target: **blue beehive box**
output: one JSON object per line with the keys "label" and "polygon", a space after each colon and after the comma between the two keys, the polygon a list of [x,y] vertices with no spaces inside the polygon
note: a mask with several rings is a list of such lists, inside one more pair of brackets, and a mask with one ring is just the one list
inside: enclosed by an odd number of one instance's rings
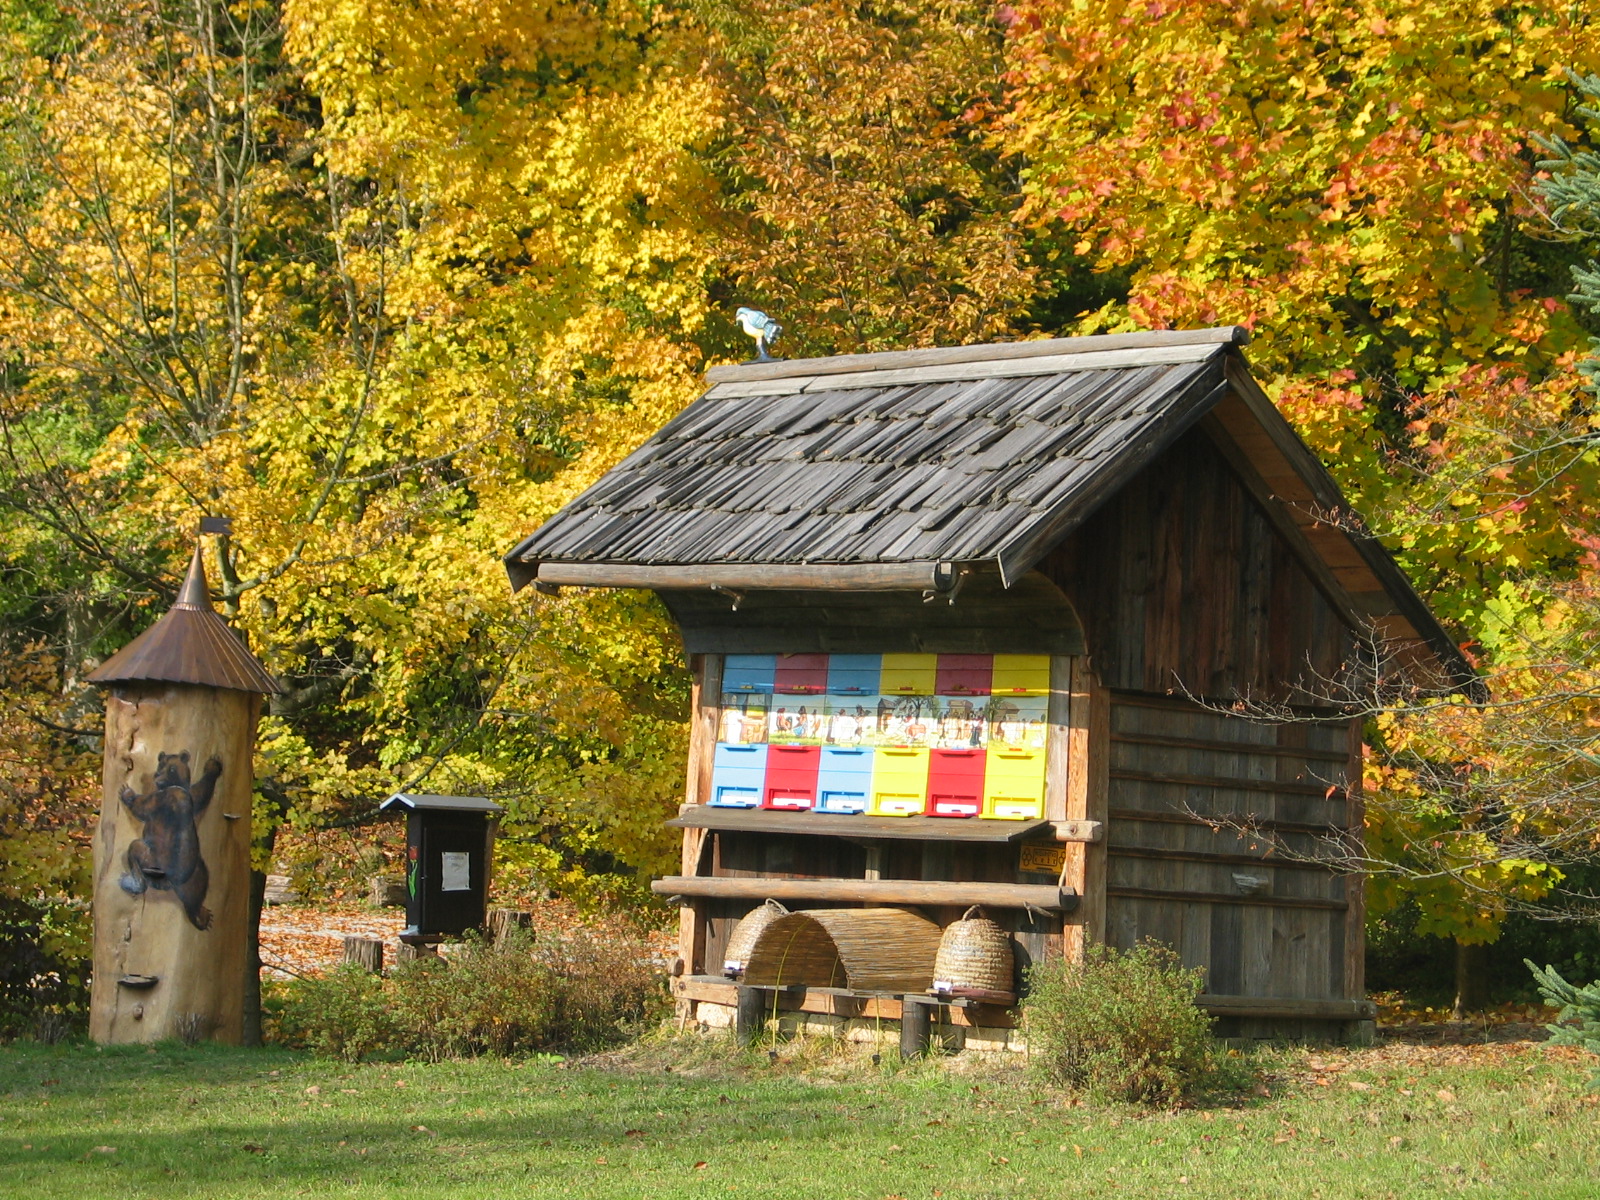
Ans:
{"label": "blue beehive box", "polygon": [[870,801],[874,755],[871,747],[824,746],[817,782],[817,801],[814,811],[835,814],[858,814],[865,811]]}
{"label": "blue beehive box", "polygon": [[763,655],[729,655],[725,658],[723,688],[724,693],[750,693],[773,694],[776,678],[777,656],[773,654]]}
{"label": "blue beehive box", "polygon": [[715,751],[710,806],[737,808],[755,808],[761,805],[765,778],[768,747],[764,745],[740,745],[718,744]]}
{"label": "blue beehive box", "polygon": [[882,656],[875,654],[834,654],[829,657],[827,681],[827,691],[833,695],[877,696],[881,677]]}

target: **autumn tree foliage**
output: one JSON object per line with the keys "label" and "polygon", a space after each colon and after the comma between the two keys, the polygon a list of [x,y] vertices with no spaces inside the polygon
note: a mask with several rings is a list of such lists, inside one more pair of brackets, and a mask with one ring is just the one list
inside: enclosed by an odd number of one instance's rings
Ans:
{"label": "autumn tree foliage", "polygon": [[[693,398],[704,365],[748,354],[728,311],[753,302],[786,325],[785,354],[874,350],[1031,335],[1238,322],[1254,330],[1250,358],[1284,410],[1509,695],[1551,685],[1532,643],[1579,630],[1600,519],[1593,400],[1574,368],[1594,316],[1565,298],[1597,232],[1580,180],[1591,142],[1572,77],[1600,70],[1600,42],[1583,5],[1402,0],[1025,0],[996,7],[964,0],[557,1],[541,7],[332,0],[34,0],[0,9],[0,632],[6,687],[49,725],[23,722],[4,744],[52,784],[0,819],[35,830],[39,862],[67,849],[73,792],[58,764],[92,751],[96,704],[81,675],[166,608],[202,513],[234,518],[209,558],[219,602],[289,689],[265,720],[258,765],[261,866],[283,824],[306,835],[367,820],[373,801],[400,786],[493,793],[512,810],[501,862],[560,883],[665,868],[674,851],[660,824],[679,799],[687,675],[661,608],[639,592],[512,599],[497,557]],[[1426,847],[1443,831],[1480,879],[1433,861],[1398,891],[1473,912],[1440,932],[1489,937],[1506,902],[1545,895],[1560,868],[1521,833],[1486,836],[1487,792],[1471,802],[1428,770],[1473,763],[1472,780],[1525,752],[1484,739],[1511,724],[1460,714],[1453,726],[1374,726],[1375,846]],[[68,869],[33,892],[71,899]]]}

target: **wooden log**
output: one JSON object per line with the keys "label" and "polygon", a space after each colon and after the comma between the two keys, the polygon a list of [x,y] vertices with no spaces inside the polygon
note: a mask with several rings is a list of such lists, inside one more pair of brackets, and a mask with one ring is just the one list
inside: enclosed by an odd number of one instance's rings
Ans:
{"label": "wooden log", "polygon": [[907,1001],[903,1003],[900,1024],[899,1048],[902,1059],[910,1060],[924,1057],[929,1049],[931,1033],[931,1006],[927,1003]]}
{"label": "wooden log", "polygon": [[90,1018],[90,1037],[101,1043],[151,1042],[170,1037],[206,1037],[234,1045],[242,1040],[247,953],[254,739],[261,698],[253,693],[188,684],[151,682],[116,685],[107,692],[102,809],[94,846],[94,968]]}
{"label": "wooden log", "polygon": [[769,999],[768,993],[764,990],[739,984],[736,991],[735,1033],[738,1044],[742,1046],[750,1046],[758,1040],[763,1030]]}
{"label": "wooden log", "polygon": [[652,882],[652,889],[657,895],[690,897],[833,901],[883,905],[986,906],[1018,908],[1030,907],[1053,912],[1069,911],[1077,904],[1077,896],[1056,886],[973,882],[952,882],[885,879],[800,879],[761,877],[705,877],[671,876]]}
{"label": "wooden log", "polygon": [[357,964],[372,973],[381,975],[383,971],[384,947],[382,940],[355,936],[345,936],[343,940],[343,962]]}
{"label": "wooden log", "polygon": [[530,941],[532,934],[533,914],[527,911],[498,908],[489,910],[486,915],[485,930],[492,945],[498,949],[504,947],[508,940],[518,931],[526,932]]}

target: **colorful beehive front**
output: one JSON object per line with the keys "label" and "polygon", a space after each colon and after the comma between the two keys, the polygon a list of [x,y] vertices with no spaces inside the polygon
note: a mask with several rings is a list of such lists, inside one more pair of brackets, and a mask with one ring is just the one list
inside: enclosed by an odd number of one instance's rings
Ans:
{"label": "colorful beehive front", "polygon": [[817,783],[816,812],[843,815],[854,815],[866,812],[871,802],[874,754],[872,747],[860,745],[836,745],[822,747]]}
{"label": "colorful beehive front", "polygon": [[773,744],[769,746],[763,794],[762,807],[770,809],[807,810],[816,805],[822,746],[814,745],[788,744]]}
{"label": "colorful beehive front", "polygon": [[737,808],[755,808],[760,806],[764,792],[768,746],[763,745],[735,744],[719,744],[714,753],[712,794],[710,802],[713,806]]}
{"label": "colorful beehive front", "polygon": [[729,655],[726,662],[711,803],[721,807],[753,807],[843,815],[973,817],[1014,820],[1042,816],[1049,661],[1045,655],[883,654]]}

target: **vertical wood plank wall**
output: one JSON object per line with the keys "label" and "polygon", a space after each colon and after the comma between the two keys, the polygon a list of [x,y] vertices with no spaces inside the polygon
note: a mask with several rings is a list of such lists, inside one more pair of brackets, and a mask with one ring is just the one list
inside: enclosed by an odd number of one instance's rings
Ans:
{"label": "vertical wood plank wall", "polygon": [[1107,894],[1107,942],[1123,949],[1148,936],[1177,947],[1187,965],[1205,967],[1207,991],[1220,995],[1306,999],[1359,998],[1350,964],[1358,959],[1347,879],[1308,859],[1326,851],[1350,820],[1350,729],[1348,723],[1264,725],[1241,721],[1178,698],[1119,692],[1112,697]]}
{"label": "vertical wood plank wall", "polygon": [[[1330,708],[1329,691],[1354,662],[1355,637],[1203,430],[1187,434],[1053,551],[1041,568],[1069,596],[1084,626],[1091,660],[1109,694],[1108,737],[1094,764],[1107,771],[1104,940],[1122,948],[1148,936],[1174,945],[1189,965],[1205,966],[1211,994],[1267,998],[1346,999],[1362,996],[1362,883],[1290,857],[1329,852],[1329,839],[1360,828],[1360,728]],[[1270,726],[1227,713],[1227,706],[1239,698],[1308,705],[1315,721]],[[1254,822],[1261,836],[1239,835],[1229,825]],[[1274,838],[1291,853],[1265,857]]]}

